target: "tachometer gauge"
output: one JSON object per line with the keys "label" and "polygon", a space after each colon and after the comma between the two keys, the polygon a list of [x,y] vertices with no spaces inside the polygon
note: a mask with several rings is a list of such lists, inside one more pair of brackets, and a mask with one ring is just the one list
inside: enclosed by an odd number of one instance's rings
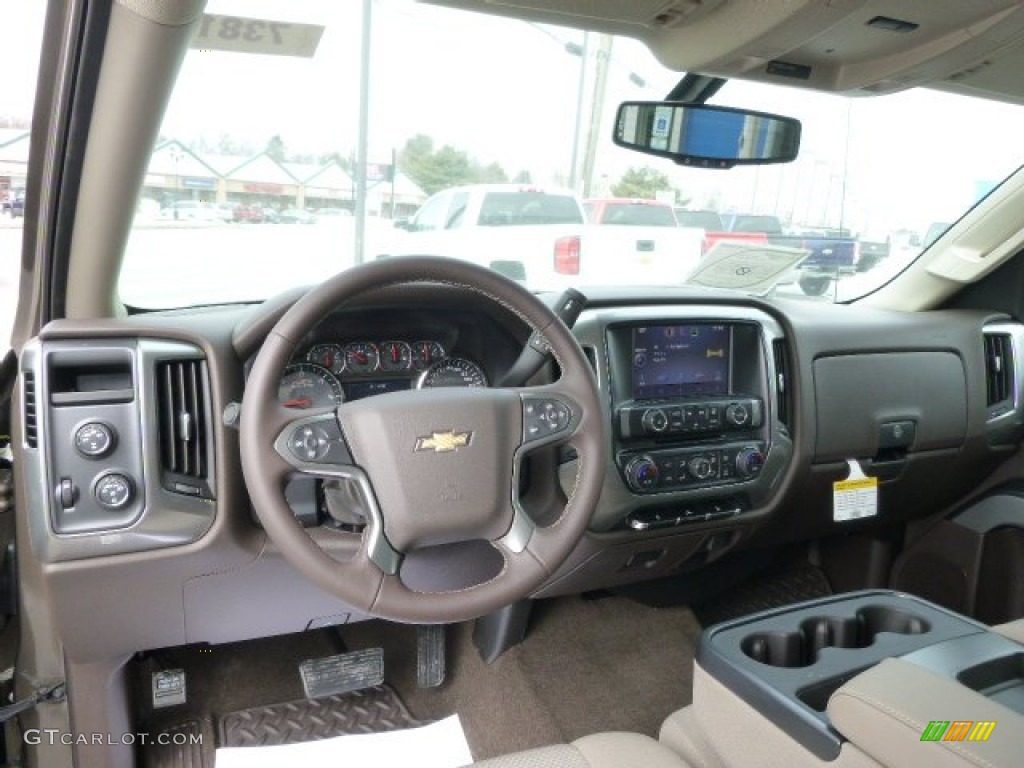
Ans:
{"label": "tachometer gauge", "polygon": [[344,399],[344,394],[340,383],[328,369],[312,363],[299,363],[287,367],[279,384],[278,399],[283,406],[291,408],[303,408],[329,407],[340,405]]}
{"label": "tachometer gauge", "polygon": [[446,353],[443,347],[439,342],[426,340],[422,340],[412,344],[412,365],[415,370],[426,370],[431,364],[445,358]]}
{"label": "tachometer gauge", "polygon": [[310,349],[306,356],[307,361],[323,367],[335,374],[339,374],[343,372],[345,368],[345,356],[340,346],[336,344],[317,344]]}
{"label": "tachometer gauge", "polygon": [[417,388],[460,387],[486,387],[488,384],[485,372],[479,365],[467,359],[456,357],[452,357],[435,362],[421,375],[417,383]]}
{"label": "tachometer gauge", "polygon": [[409,370],[412,364],[412,352],[409,344],[403,341],[384,341],[379,344],[379,366],[382,371],[391,372],[400,372]]}
{"label": "tachometer gauge", "polygon": [[365,374],[374,372],[378,368],[379,358],[379,351],[376,345],[370,342],[353,342],[345,346],[345,364],[350,373]]}

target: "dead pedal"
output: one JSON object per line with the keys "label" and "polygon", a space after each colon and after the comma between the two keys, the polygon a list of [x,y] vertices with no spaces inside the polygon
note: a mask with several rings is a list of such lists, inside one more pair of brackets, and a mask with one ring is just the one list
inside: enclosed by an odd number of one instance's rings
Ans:
{"label": "dead pedal", "polygon": [[419,688],[427,688],[438,687],[444,682],[446,674],[446,645],[445,624],[436,625],[418,625],[417,630],[417,679]]}
{"label": "dead pedal", "polygon": [[303,686],[307,699],[317,699],[379,686],[384,682],[384,664],[382,648],[372,648],[306,660],[298,666]]}

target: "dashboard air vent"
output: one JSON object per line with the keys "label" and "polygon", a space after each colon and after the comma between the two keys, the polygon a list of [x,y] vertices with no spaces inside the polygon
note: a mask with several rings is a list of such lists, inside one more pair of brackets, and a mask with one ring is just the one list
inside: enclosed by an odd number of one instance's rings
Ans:
{"label": "dashboard air vent", "polygon": [[778,419],[785,426],[790,426],[790,422],[792,410],[789,361],[785,340],[781,339],[774,339],[772,345],[775,373],[775,392],[778,405]]}
{"label": "dashboard air vent", "polygon": [[1009,334],[997,333],[985,333],[984,338],[984,344],[987,388],[987,402],[989,406],[1009,400],[1013,395],[1013,363],[1011,341]]}
{"label": "dashboard air vent", "polygon": [[31,448],[36,448],[38,439],[38,423],[37,400],[35,385],[35,373],[31,371],[24,371],[23,376],[24,435],[26,445]]}
{"label": "dashboard air vent", "polygon": [[169,491],[199,496],[209,496],[211,434],[209,416],[209,393],[206,361],[202,360],[177,360],[158,363],[156,367],[156,384],[161,467],[164,473],[163,484]]}

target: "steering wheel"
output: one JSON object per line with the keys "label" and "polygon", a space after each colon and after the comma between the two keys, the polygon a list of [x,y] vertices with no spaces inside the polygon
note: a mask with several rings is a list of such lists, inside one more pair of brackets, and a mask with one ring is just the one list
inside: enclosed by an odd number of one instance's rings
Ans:
{"label": "steering wheel", "polygon": [[[448,258],[411,255],[355,266],[317,286],[296,302],[271,331],[256,358],[244,393],[240,429],[242,470],[253,505],[266,533],[287,561],[319,587],[366,615],[419,623],[462,621],[488,613],[531,594],[563,563],[584,532],[600,495],[609,443],[595,376],[573,334],[539,299],[514,282],[486,268]],[[424,389],[387,393],[327,409],[295,411],[278,404],[278,384],[303,337],[328,313],[370,291],[408,283],[443,284],[474,292],[518,316],[547,342],[561,372],[556,382],[534,387]],[[300,526],[286,499],[285,486],[295,476],[337,479],[366,520],[362,530]],[[576,485],[566,498],[554,493],[554,511],[541,515],[521,496],[523,462],[533,450],[570,443],[578,455]]]}

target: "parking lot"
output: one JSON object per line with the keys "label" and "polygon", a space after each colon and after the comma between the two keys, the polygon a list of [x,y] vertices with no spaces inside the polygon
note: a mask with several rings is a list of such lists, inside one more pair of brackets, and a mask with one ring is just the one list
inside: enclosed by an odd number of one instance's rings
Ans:
{"label": "parking lot", "polygon": [[[120,285],[121,295],[129,304],[152,308],[210,303],[251,301],[271,296],[291,286],[316,283],[354,264],[354,219],[337,217],[310,224],[230,224],[160,223],[138,224],[132,233]],[[0,217],[0,336],[6,339],[13,320],[17,289],[17,265],[21,244],[22,220]],[[901,269],[914,254],[895,253],[869,272],[845,278],[834,287],[840,300],[856,297]],[[397,253],[407,249],[404,233],[394,230],[388,220],[370,218],[367,225],[366,250],[369,259],[380,253]],[[789,296],[803,296],[796,284],[779,285],[778,293]],[[820,299],[834,300],[833,290]]]}

